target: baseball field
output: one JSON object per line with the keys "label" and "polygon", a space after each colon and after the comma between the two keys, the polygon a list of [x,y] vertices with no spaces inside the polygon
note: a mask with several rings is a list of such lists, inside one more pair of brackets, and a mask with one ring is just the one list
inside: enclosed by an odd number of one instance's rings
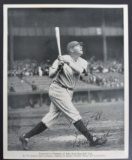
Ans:
{"label": "baseball field", "polygon": [[[63,115],[63,114],[59,117],[58,121],[50,128],[44,132],[30,139],[28,145],[30,151],[102,151],[124,150],[124,102],[112,102],[108,103],[94,103],[90,104],[86,103],[80,104],[74,104],[80,112],[84,122],[91,133],[95,135],[102,136],[106,136],[108,140],[106,144],[103,146],[90,147],[87,141]],[[41,119],[49,110],[49,106],[43,105],[42,107],[38,107],[34,108],[29,107],[16,109],[9,109],[8,114],[8,151],[21,151],[22,147],[18,137],[23,133],[27,132],[38,123]]]}

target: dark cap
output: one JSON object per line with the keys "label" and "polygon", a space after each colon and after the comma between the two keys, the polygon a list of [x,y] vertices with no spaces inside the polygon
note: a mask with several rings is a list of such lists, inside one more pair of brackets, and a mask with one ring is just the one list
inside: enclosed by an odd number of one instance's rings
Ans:
{"label": "dark cap", "polygon": [[72,42],[68,43],[67,47],[67,51],[69,51],[69,49],[73,48],[78,45],[83,46],[83,42],[71,41]]}

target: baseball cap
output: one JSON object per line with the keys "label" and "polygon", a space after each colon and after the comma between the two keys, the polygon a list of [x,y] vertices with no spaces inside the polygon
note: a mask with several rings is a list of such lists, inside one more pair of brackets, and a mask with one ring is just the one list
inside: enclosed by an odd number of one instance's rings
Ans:
{"label": "baseball cap", "polygon": [[68,43],[67,47],[67,51],[69,51],[69,49],[73,48],[78,45],[83,46],[83,42],[71,41],[72,42]]}

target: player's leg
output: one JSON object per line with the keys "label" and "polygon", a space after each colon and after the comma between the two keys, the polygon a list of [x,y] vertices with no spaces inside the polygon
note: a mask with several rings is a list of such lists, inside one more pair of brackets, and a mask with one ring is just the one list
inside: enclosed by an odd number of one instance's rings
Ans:
{"label": "player's leg", "polygon": [[27,133],[20,136],[19,139],[21,141],[23,149],[25,150],[29,150],[28,149],[27,145],[29,138],[33,137],[33,136],[38,134],[47,129],[47,127],[43,122],[39,122],[36,126]]}
{"label": "player's leg", "polygon": [[[100,145],[105,143],[106,141],[106,139],[95,139],[95,137],[88,131],[87,127],[86,127],[81,119],[80,113],[77,110],[74,106],[71,100],[71,96],[69,95],[73,95],[68,93],[70,92],[64,89],[62,89],[60,93],[59,91],[56,99],[56,95],[52,94],[51,98],[54,103],[64,114],[69,120],[71,120],[74,125],[79,132],[81,132],[81,134],[83,134],[90,143],[90,144],[95,145],[99,144]],[[60,94],[62,95],[59,95]]]}
{"label": "player's leg", "polygon": [[51,102],[49,113],[47,113],[47,115],[43,118],[41,122],[38,123],[35,127],[25,134],[21,135],[19,138],[22,143],[23,149],[27,150],[28,149],[27,145],[29,138],[30,138],[44,131],[50,126],[51,126],[56,119],[57,119],[60,114],[60,110]]}
{"label": "player's leg", "polygon": [[42,122],[49,128],[51,126],[55,123],[56,123],[57,119],[58,121],[58,117],[59,117],[61,112],[59,108],[52,102],[51,101],[50,110],[46,115],[46,116],[42,118]]}
{"label": "player's leg", "polygon": [[97,138],[97,137],[92,135],[88,130],[86,126],[84,124],[82,120],[81,119],[77,121],[74,123],[74,125],[77,129],[77,130],[83,134],[90,143],[90,146],[102,145],[106,143],[107,140],[106,137]]}
{"label": "player's leg", "polygon": [[81,117],[79,113],[73,105],[68,94],[68,97],[66,94],[68,93],[65,93],[65,98],[63,98],[63,96],[59,98],[59,100],[55,98],[52,98],[52,100],[64,114],[71,122],[72,120],[72,122],[77,129],[79,131],[90,141],[94,140],[93,139],[93,137],[89,132],[84,124],[81,119]]}

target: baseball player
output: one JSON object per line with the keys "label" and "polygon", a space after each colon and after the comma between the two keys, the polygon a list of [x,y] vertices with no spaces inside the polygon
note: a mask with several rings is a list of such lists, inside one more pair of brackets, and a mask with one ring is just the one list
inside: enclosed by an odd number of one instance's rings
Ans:
{"label": "baseball player", "polygon": [[51,103],[49,111],[44,118],[42,118],[41,122],[36,125],[32,130],[27,133],[20,136],[19,139],[21,141],[23,149],[26,150],[28,149],[27,145],[29,138],[33,137],[33,136],[38,134],[50,127],[58,118],[61,112],[65,113],[64,114],[70,122],[72,122],[77,130],[84,135],[89,142],[91,146],[102,145],[106,143],[107,139],[104,137],[98,138],[92,135],[88,130],[84,124],[82,120],[81,116],[75,107],[72,102],[73,91],[77,82],[79,79],[81,75],[85,75],[87,72],[87,61],[80,57],[83,53],[83,44],[82,42],[72,41],[67,46],[67,50],[69,54],[70,55],[65,55],[58,57],[50,68],[49,71],[49,77],[53,78],[53,81],[49,89],[49,96],[51,100]]}

